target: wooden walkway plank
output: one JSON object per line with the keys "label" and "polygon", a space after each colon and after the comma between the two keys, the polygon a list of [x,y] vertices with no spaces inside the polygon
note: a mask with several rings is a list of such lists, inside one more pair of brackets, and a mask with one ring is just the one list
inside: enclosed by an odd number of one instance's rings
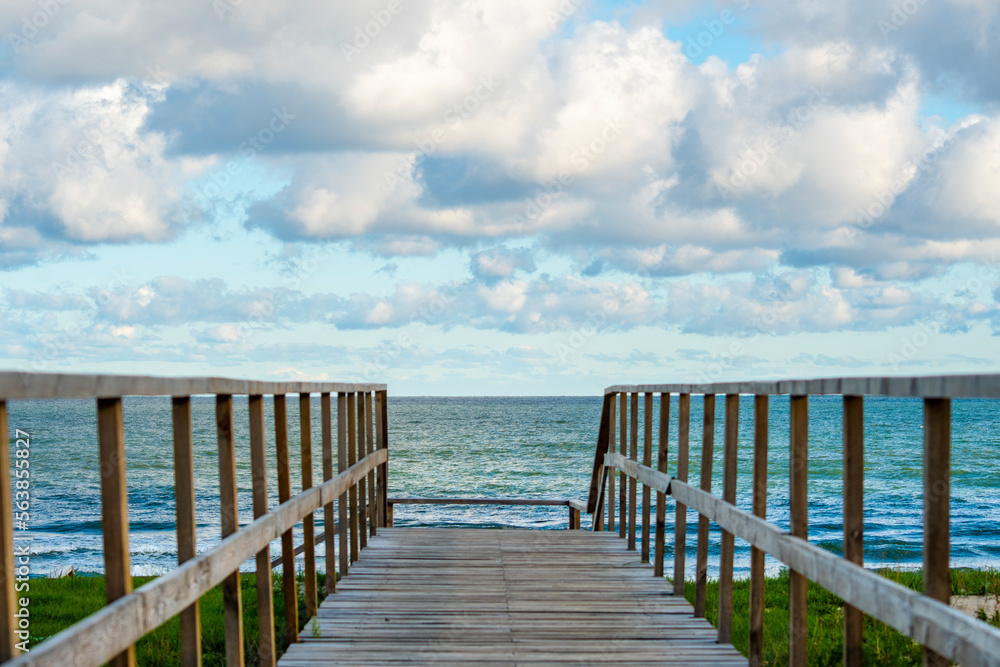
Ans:
{"label": "wooden walkway plank", "polygon": [[317,615],[319,637],[304,633],[279,662],[280,667],[315,667],[324,665],[453,664],[521,665],[587,663],[697,665],[747,665],[747,661],[731,646],[718,644],[716,631],[705,619],[695,618],[690,603],[674,594],[667,579],[652,577],[652,566],[611,532],[473,529],[379,528],[334,594],[325,599]]}

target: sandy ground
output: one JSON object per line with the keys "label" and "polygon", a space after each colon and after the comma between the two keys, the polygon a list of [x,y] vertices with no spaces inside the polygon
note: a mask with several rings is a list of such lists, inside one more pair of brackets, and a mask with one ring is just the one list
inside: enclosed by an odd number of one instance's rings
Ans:
{"label": "sandy ground", "polygon": [[974,617],[979,609],[985,609],[987,616],[990,617],[1000,609],[1000,603],[995,595],[982,596],[969,595],[967,596],[953,596],[951,599],[951,607],[963,612]]}

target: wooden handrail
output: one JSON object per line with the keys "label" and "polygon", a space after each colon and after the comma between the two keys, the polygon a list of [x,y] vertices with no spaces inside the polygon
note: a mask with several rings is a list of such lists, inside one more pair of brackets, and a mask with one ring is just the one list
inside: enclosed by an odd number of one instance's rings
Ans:
{"label": "wooden handrail", "polygon": [[972,618],[934,599],[906,588],[833,553],[787,533],[779,527],[736,507],[709,493],[614,453],[608,453],[605,465],[618,469],[639,482],[673,497],[707,517],[721,527],[789,566],[865,613],[882,621],[909,637],[962,664],[1000,665],[1000,630]]}
{"label": "wooden handrail", "polygon": [[332,479],[297,495],[243,529],[237,531],[209,550],[189,560],[173,571],[152,581],[73,626],[63,631],[6,664],[10,667],[42,667],[52,665],[97,666],[107,662],[151,631],[191,605],[212,588],[219,584],[243,563],[315,510],[334,500],[371,471],[388,460],[387,450],[380,449]]}
{"label": "wooden handrail", "polygon": [[[719,641],[729,643],[732,626],[732,541],[735,536],[747,541],[752,549],[749,653],[750,665],[762,665],[765,552],[790,567],[791,577],[789,612],[789,664],[798,667],[806,665],[808,640],[806,596],[809,583],[820,585],[844,600],[844,665],[860,665],[864,613],[887,624],[924,646],[925,665],[942,665],[951,660],[966,664],[1000,666],[1000,631],[949,607],[951,398],[1000,398],[1000,374],[901,378],[835,378],[815,380],[689,384],[618,385],[606,388],[587,510],[599,512],[606,487],[616,471],[657,493],[657,541],[665,530],[663,502],[668,494],[676,501],[674,591],[684,594],[684,514],[689,506],[699,513],[699,525],[695,615],[704,614],[709,521],[721,528],[719,615]],[[863,567],[864,396],[868,395],[923,398],[923,524],[923,592],[908,590]],[[841,395],[844,403],[844,554],[835,554],[808,542],[807,487],[810,394]],[[766,494],[769,400],[772,394],[790,394],[789,532],[766,521]],[[644,442],[648,448],[653,440],[650,424],[655,393],[660,393],[660,460],[636,462],[635,450],[615,452],[604,432],[619,399],[631,395],[634,403],[639,392],[645,394]],[[753,427],[753,513],[736,508],[736,489],[740,394],[754,394]],[[690,394],[702,394],[705,398],[701,488],[686,482]],[[713,495],[710,484],[717,394],[726,394],[723,497]],[[668,411],[672,391],[680,394],[677,472],[685,481],[670,476],[667,470]],[[629,430],[623,422],[621,442],[639,437],[635,418]],[[619,507],[622,519],[635,515],[635,496]],[[662,552],[658,550],[653,571],[662,577]],[[601,517],[594,516],[594,529],[603,530]]]}
{"label": "wooden handrail", "polygon": [[624,393],[739,394],[768,395],[858,395],[932,398],[1000,398],[1000,374],[899,377],[867,377],[788,380],[765,382],[754,381],[693,384],[684,383],[637,385],[615,385],[605,388],[605,395]]}
{"label": "wooden handrail", "polygon": [[267,395],[301,393],[332,393],[386,391],[386,384],[327,382],[280,381],[262,381],[208,377],[175,378],[169,377],[143,376],[0,372],[0,398],[7,400],[63,398],[115,398],[123,396],[178,396],[231,394],[236,395]]}

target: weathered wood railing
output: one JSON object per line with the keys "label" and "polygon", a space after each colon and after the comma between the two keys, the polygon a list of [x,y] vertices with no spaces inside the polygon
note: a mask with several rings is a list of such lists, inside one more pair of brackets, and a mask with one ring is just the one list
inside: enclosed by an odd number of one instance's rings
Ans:
{"label": "weathered wood railing", "polygon": [[[297,640],[298,588],[295,584],[293,526],[303,523],[306,611],[314,616],[317,606],[314,510],[324,508],[327,593],[335,591],[337,570],[344,576],[369,537],[386,524],[388,467],[387,396],[386,385],[315,382],[263,382],[209,378],[169,378],[121,376],[0,373],[0,537],[3,555],[0,565],[0,658],[12,667],[64,665],[130,667],[135,664],[134,642],[179,614],[182,663],[186,666],[201,665],[198,599],[212,588],[223,583],[227,666],[241,667],[244,663],[239,566],[256,555],[260,665],[273,666],[276,660],[269,542],[281,538],[283,567],[286,638]],[[19,656],[18,637],[9,441],[7,401],[62,398],[96,398],[107,607]],[[124,396],[171,396],[172,406],[179,567],[132,592],[131,587],[124,427],[122,403]],[[216,547],[195,555],[195,506],[191,399],[192,395],[214,395],[219,458],[222,540]],[[241,528],[238,521],[236,447],[233,419],[233,396],[248,396],[254,522]],[[302,492],[292,497],[286,405],[286,394],[298,394],[301,429]],[[264,395],[273,395],[279,507],[269,508]],[[320,394],[323,484],[312,485],[311,395]],[[332,397],[336,397],[337,459],[334,463]],[[339,549],[333,548],[336,529]]]}
{"label": "weathered wood railing", "polygon": [[397,504],[416,505],[446,505],[511,506],[566,506],[569,510],[569,520],[568,529],[573,530],[580,530],[580,513],[586,510],[586,503],[577,500],[567,499],[537,499],[515,498],[452,498],[438,497],[436,498],[392,498],[388,499],[387,525],[391,527],[393,523],[393,506]]}
{"label": "weathered wood railing", "polygon": [[[950,608],[949,534],[951,407],[952,398],[1000,398],[1000,375],[903,378],[849,378],[800,381],[612,386],[606,389],[587,508],[595,530],[615,530],[614,470],[619,470],[618,531],[631,550],[636,548],[636,483],[643,485],[642,559],[650,560],[650,492],[657,492],[653,563],[655,575],[663,577],[667,494],[675,500],[673,581],[675,594],[684,595],[686,508],[699,512],[696,564],[695,616],[705,616],[709,521],[721,528],[718,638],[728,644],[732,634],[734,536],[752,545],[749,644],[750,665],[762,665],[764,602],[764,553],[790,567],[789,664],[805,666],[808,640],[806,596],[808,582],[815,582],[844,600],[844,664],[860,666],[863,614],[870,615],[924,645],[925,665],[946,665],[949,659],[965,665],[1000,665],[1000,630]],[[924,400],[923,490],[924,544],[923,553],[923,594],[913,592],[863,567],[863,516],[864,396],[914,397]],[[807,511],[809,395],[843,396],[844,557],[808,543]],[[790,532],[766,521],[769,396],[790,395]],[[736,508],[739,394],[754,394],[752,514]],[[691,394],[702,394],[704,401],[700,488],[687,483]],[[711,494],[716,394],[725,395],[722,498]],[[671,394],[679,394],[676,475],[667,474]],[[652,469],[654,395],[660,395],[657,469]],[[642,464],[637,460],[639,394],[644,400],[644,447]],[[616,429],[616,410],[621,418]]]}

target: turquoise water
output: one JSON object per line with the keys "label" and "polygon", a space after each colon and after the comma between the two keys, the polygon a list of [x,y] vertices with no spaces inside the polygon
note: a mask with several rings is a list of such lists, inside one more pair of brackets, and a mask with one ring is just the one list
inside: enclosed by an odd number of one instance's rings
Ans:
{"label": "turquoise water", "polygon": [[[389,398],[390,496],[476,496],[586,499],[601,407],[600,397],[482,398]],[[102,570],[98,462],[94,400],[18,401],[10,404],[10,428],[30,433],[31,505],[29,531],[17,531],[17,539],[32,539],[32,573],[41,576],[57,566],[71,565],[79,572]],[[922,403],[911,399],[873,398],[866,399],[866,560],[869,565],[919,566],[922,536],[921,509]],[[952,557],[954,566],[1000,566],[1000,423],[996,400],[953,401]],[[176,560],[170,398],[127,398],[124,404],[133,573],[156,574],[172,569]],[[841,540],[841,398],[810,398],[809,539],[838,553]],[[567,508],[509,507],[396,506],[396,526],[474,525],[561,529],[567,525]],[[219,541],[218,480],[213,397],[193,398],[199,551]],[[773,397],[770,411],[769,520],[788,527],[788,397]],[[252,521],[246,397],[235,398],[241,522]],[[749,511],[752,452],[752,396],[741,397],[738,505]],[[692,397],[690,481],[697,483],[700,469],[702,398]],[[713,490],[721,492],[723,401],[718,400]],[[299,471],[298,401],[288,402],[293,471]],[[321,479],[319,398],[313,400],[314,479]],[[676,469],[676,396],[671,409],[670,469]],[[737,539],[736,566],[739,575],[749,568],[749,547]],[[689,513],[689,566],[693,567],[696,515]],[[269,462],[271,506],[278,504],[273,457]],[[273,452],[272,401],[267,398],[268,442]],[[710,553],[717,554],[719,533],[713,526]],[[299,488],[300,476],[293,473],[293,488]],[[710,557],[710,575],[718,561]]]}

